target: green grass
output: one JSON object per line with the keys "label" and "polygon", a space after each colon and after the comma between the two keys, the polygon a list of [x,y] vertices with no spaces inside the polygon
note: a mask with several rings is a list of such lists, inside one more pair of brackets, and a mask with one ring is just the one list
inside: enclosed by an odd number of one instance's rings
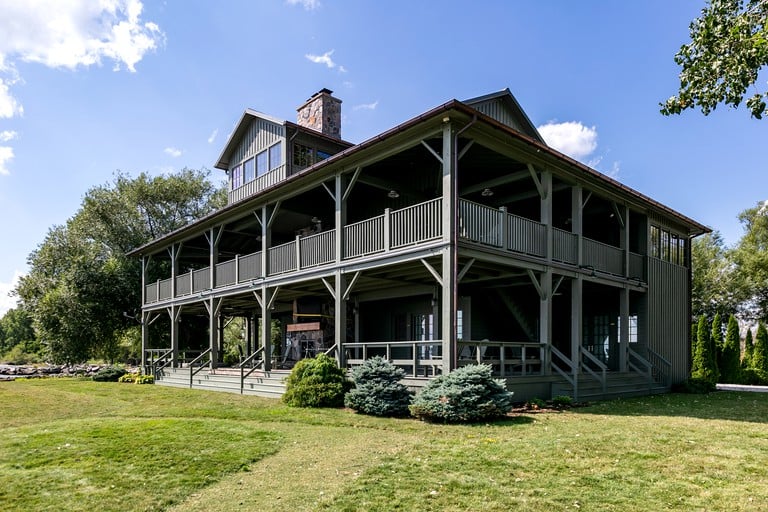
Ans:
{"label": "green grass", "polygon": [[440,425],[367,417],[340,410],[292,409],[269,399],[150,386],[104,383],[67,379],[0,382],[0,510],[164,510],[191,511],[242,510],[440,511],[565,510],[768,510],[768,394],[716,393],[709,395],[670,395],[600,403],[570,411],[520,415],[497,423],[473,425]]}

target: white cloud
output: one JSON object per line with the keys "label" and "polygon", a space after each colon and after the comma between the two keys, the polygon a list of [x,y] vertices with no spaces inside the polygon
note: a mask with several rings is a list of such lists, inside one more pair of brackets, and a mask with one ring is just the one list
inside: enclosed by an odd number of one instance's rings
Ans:
{"label": "white cloud", "polygon": [[26,0],[22,2],[0,2],[0,60],[0,65],[12,68],[14,60],[40,63],[53,68],[65,67],[69,69],[101,63],[102,59],[114,60],[116,70],[123,68],[135,73],[135,66],[147,52],[154,50],[164,42],[164,35],[156,23],[141,21],[143,6],[141,0],[102,0],[95,2],[88,0]]}
{"label": "white cloud", "polygon": [[340,65],[338,70],[342,73],[347,73],[347,69],[344,66]]}
{"label": "white cloud", "polygon": [[353,110],[374,110],[376,109],[379,102],[378,100],[375,101],[371,103],[357,105],[353,107]]}
{"label": "white cloud", "polygon": [[18,133],[14,131],[6,130],[1,132],[0,133],[0,142],[7,142],[16,139],[18,135]]}
{"label": "white cloud", "polygon": [[5,80],[0,77],[0,118],[11,118],[15,116],[23,114],[23,106],[10,94],[9,85],[12,85],[16,81],[12,80]]}
{"label": "white cloud", "polygon": [[18,284],[19,280],[24,274],[17,270],[12,277],[10,282],[0,282],[0,318],[9,310],[17,306],[17,298],[9,295],[11,291],[15,289]]}
{"label": "white cloud", "polygon": [[287,4],[292,6],[299,5],[303,6],[305,10],[313,10],[321,6],[321,2],[318,0],[286,0]]}
{"label": "white cloud", "polygon": [[218,132],[218,129],[214,129],[210,136],[208,137],[207,142],[210,144],[212,144],[215,140],[217,136]]}
{"label": "white cloud", "polygon": [[182,151],[174,147],[165,147],[164,152],[172,157],[176,158],[182,155]]}
{"label": "white cloud", "polygon": [[306,54],[305,57],[309,60],[314,63],[321,64],[325,64],[328,68],[332,69],[336,67],[336,63],[332,60],[331,55],[336,51],[332,49],[321,55]]}
{"label": "white cloud", "polygon": [[597,142],[598,136],[596,126],[588,127],[577,121],[571,121],[562,123],[550,122],[536,128],[549,146],[577,160],[581,160],[594,152],[597,147]]}
{"label": "white cloud", "polygon": [[0,146],[0,175],[9,175],[10,171],[8,167],[9,162],[13,159],[14,155],[13,148],[6,146]]}

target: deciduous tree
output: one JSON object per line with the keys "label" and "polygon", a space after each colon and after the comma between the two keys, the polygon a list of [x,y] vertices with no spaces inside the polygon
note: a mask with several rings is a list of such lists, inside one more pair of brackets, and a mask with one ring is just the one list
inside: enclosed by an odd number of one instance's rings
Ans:
{"label": "deciduous tree", "polygon": [[[681,67],[679,92],[660,105],[663,115],[678,114],[687,109],[698,108],[706,116],[721,103],[737,108],[754,87],[760,71],[768,62],[768,30],[765,23],[768,18],[768,0],[710,0],[699,16],[690,23],[690,43],[684,44],[675,56],[675,62]],[[766,109],[766,93],[755,89],[745,102],[753,117],[761,119]]]}

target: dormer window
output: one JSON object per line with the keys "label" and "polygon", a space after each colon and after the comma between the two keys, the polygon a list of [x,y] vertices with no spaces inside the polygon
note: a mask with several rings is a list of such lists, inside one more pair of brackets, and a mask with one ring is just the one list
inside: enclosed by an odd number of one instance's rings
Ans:
{"label": "dormer window", "polygon": [[311,147],[300,144],[294,144],[293,153],[293,163],[295,166],[306,167],[311,166],[313,162],[312,155],[313,151]]}

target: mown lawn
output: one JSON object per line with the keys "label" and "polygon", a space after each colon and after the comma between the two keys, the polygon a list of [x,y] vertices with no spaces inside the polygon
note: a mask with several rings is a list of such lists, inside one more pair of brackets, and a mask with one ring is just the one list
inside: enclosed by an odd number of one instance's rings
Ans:
{"label": "mown lawn", "polygon": [[446,511],[559,510],[768,510],[768,394],[716,393],[709,395],[671,395],[600,403],[570,411],[519,415],[496,423],[466,426],[432,425],[416,421],[371,418],[340,410],[307,410],[287,408],[273,400],[219,393],[64,379],[0,382],[0,511],[137,510],[215,511],[220,510]]}

